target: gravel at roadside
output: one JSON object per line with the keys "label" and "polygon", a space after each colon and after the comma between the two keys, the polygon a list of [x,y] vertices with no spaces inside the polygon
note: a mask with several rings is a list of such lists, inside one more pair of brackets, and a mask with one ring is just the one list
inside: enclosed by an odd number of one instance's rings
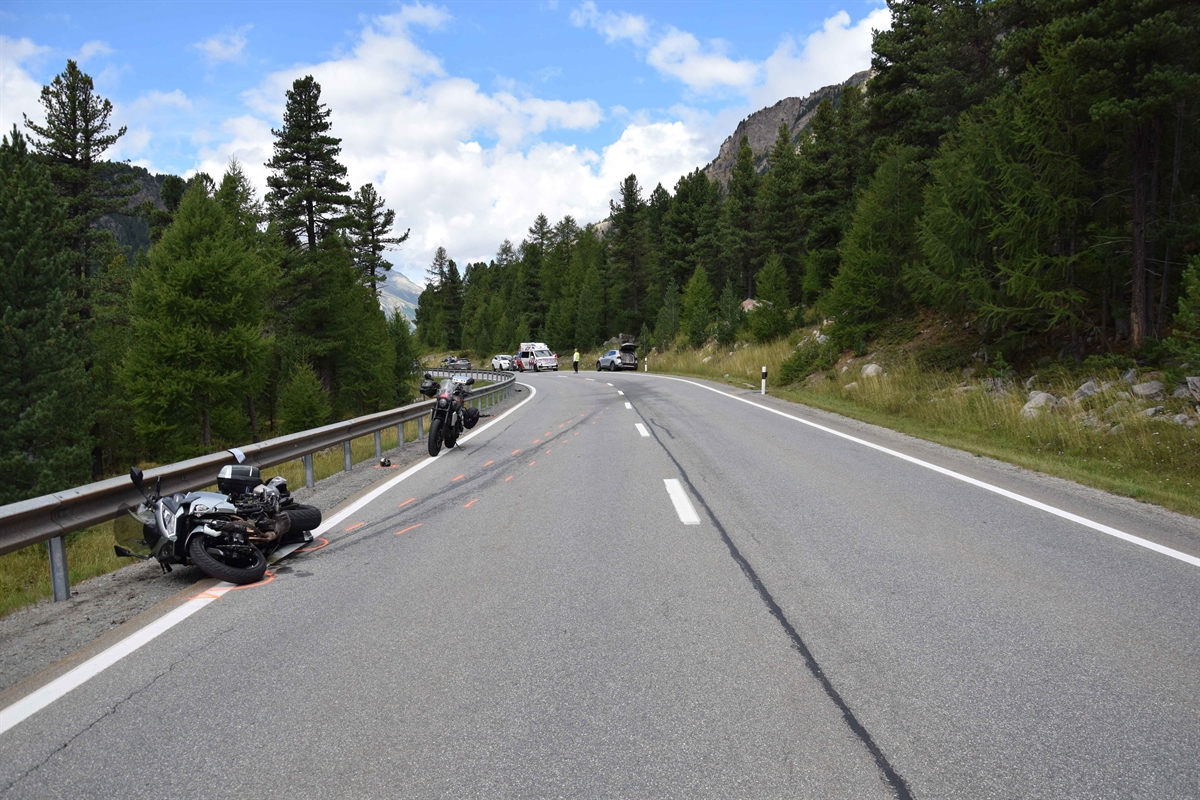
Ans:
{"label": "gravel at roadside", "polygon": [[[198,568],[174,566],[172,573],[163,574],[157,562],[135,562],[129,566],[72,586],[71,599],[58,603],[46,599],[0,618],[0,692],[63,658],[131,619],[206,577]],[[322,480],[312,489],[301,487],[292,491],[298,502],[319,507],[326,516],[349,500],[427,456],[426,442],[420,441],[387,451],[383,454],[393,462],[391,468],[380,468],[374,460],[359,463],[349,472],[341,472]],[[501,413],[526,396],[522,392],[483,413],[494,414]]]}

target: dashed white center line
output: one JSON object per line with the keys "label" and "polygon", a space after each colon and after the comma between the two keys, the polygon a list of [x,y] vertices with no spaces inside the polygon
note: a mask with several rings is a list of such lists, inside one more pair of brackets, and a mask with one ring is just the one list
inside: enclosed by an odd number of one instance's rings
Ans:
{"label": "dashed white center line", "polygon": [[624,392],[619,390],[617,391],[618,395],[624,395]]}
{"label": "dashed white center line", "polygon": [[611,387],[614,386],[612,383],[608,382],[607,385]]}
{"label": "dashed white center line", "polygon": [[635,426],[641,436],[647,438],[650,436],[650,433],[642,423],[635,423]]}
{"label": "dashed white center line", "polygon": [[630,402],[626,402],[625,404],[625,408],[628,409],[632,409],[632,406]]}
{"label": "dashed white center line", "polygon": [[664,479],[664,484],[678,516],[684,525],[700,525],[700,519],[679,480],[675,479]]}
{"label": "dashed white center line", "polygon": [[593,381],[593,383],[595,379],[591,378],[585,378],[585,380],[589,381]]}

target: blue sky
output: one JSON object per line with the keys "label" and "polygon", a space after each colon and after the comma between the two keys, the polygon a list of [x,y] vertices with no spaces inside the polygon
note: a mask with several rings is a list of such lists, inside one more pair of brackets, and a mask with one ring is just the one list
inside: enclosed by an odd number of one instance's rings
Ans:
{"label": "blue sky", "polygon": [[271,127],[279,124],[286,89],[295,78],[312,73],[321,84],[354,186],[373,181],[414,236],[392,259],[415,279],[440,243],[459,261],[487,258],[505,237],[518,239],[539,211],[555,219],[569,212],[582,222],[601,219],[621,177],[634,171],[648,191],[708,162],[739,120],[754,110],[841,80],[869,65],[870,30],[888,25],[887,11],[877,2],[608,3],[604,2],[298,3],[6,2],[0,8],[0,122],[7,131],[24,113],[38,117],[37,90],[75,57],[117,107],[115,117],[130,131],[111,155],[163,172],[187,174],[201,168],[218,177],[230,157],[237,157],[255,181],[264,186]]}

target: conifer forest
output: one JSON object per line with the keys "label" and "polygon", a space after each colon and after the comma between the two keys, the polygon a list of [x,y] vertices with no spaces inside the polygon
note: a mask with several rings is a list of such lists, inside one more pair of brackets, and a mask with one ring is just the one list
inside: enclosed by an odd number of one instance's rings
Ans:
{"label": "conifer forest", "polygon": [[[820,351],[796,350],[778,380],[796,381],[865,345],[892,321],[932,314],[961,321],[986,349],[1013,363],[1034,353],[1075,362],[1116,357],[1159,366],[1200,366],[1200,5],[1182,0],[889,0],[894,26],[875,35],[870,79],[822,102],[809,125],[795,132],[782,125],[763,165],[744,139],[727,184],[698,168],[669,187],[623,179],[605,220],[535,217],[521,241],[501,241],[490,260],[458,264],[448,240],[430,263],[413,333],[404,317],[383,312],[376,296],[391,266],[386,254],[408,238],[374,186],[351,187],[320,85],[309,76],[291,87],[262,198],[235,161],[221,174],[164,179],[162,208],[132,206],[131,170],[104,155],[125,131],[110,124],[112,107],[73,61],[41,92],[46,121],[6,131],[0,151],[0,505],[124,471],[133,463],[163,463],[412,401],[416,359],[428,353],[466,352],[485,360],[524,341],[544,341],[560,353],[593,350],[621,332],[660,350],[745,340],[770,341],[819,324],[824,332]],[[115,212],[142,216],[150,226],[150,248],[125,249],[99,221]]]}

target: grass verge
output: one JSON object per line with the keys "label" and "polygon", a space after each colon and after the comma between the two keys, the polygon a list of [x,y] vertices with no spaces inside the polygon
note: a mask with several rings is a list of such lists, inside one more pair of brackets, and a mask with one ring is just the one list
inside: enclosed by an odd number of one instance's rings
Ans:
{"label": "grass verge", "polygon": [[[1138,405],[1122,402],[1117,373],[1089,376],[1059,367],[1043,378],[1035,378],[1034,388],[1067,397],[1088,377],[1117,382],[1112,388],[1069,407],[1028,419],[1020,415],[1028,396],[1016,386],[1003,395],[984,390],[979,381],[963,382],[957,375],[920,370],[909,359],[887,364],[888,378],[863,379],[860,368],[867,360],[859,359],[844,372],[837,369],[817,375],[805,383],[769,389],[773,395],[956,448],[1161,506],[1183,514],[1200,517],[1200,428],[1190,429],[1170,421],[1175,408],[1190,401],[1164,399],[1165,413],[1147,418]],[[696,376],[757,389],[762,365],[774,376],[794,347],[784,341],[730,348],[673,351],[650,359],[650,371]],[[1106,419],[1121,425],[1113,434],[1095,422]]]}

